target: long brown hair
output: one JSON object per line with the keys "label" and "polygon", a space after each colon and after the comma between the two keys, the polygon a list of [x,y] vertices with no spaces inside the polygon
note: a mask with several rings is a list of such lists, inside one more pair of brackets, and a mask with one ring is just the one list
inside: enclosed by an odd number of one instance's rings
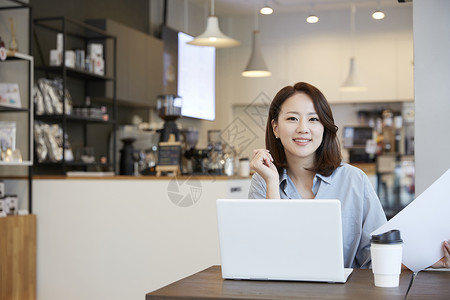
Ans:
{"label": "long brown hair", "polygon": [[283,88],[277,93],[272,102],[270,108],[266,128],[266,147],[270,152],[274,160],[274,163],[280,173],[282,169],[287,167],[286,157],[284,148],[280,140],[275,137],[272,126],[272,119],[277,123],[282,104],[289,98],[295,94],[300,93],[304,93],[310,97],[321,122],[324,126],[324,130],[322,142],[316,151],[315,156],[314,166],[309,170],[328,177],[336,168],[340,166],[342,159],[340,145],[337,136],[338,127],[335,125],[332,112],[328,102],[322,92],[313,85],[303,82],[299,82],[292,86],[287,86]]}

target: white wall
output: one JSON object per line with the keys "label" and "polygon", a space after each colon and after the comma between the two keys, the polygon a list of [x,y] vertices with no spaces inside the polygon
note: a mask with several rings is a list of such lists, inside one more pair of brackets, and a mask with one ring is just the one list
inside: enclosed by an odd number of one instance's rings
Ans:
{"label": "white wall", "polygon": [[450,120],[450,51],[450,0],[414,0],[414,48],[415,70],[415,140],[416,150],[415,154],[416,168],[416,195],[420,194],[450,167],[450,142],[449,138]]}

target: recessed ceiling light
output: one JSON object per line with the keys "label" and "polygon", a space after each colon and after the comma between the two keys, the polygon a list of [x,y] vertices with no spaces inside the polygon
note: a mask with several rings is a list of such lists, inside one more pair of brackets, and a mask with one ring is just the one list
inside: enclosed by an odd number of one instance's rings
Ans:
{"label": "recessed ceiling light", "polygon": [[385,15],[382,11],[378,10],[376,11],[372,14],[372,18],[376,20],[379,20],[384,19]]}
{"label": "recessed ceiling light", "polygon": [[317,23],[319,20],[319,18],[315,15],[309,15],[306,19],[307,22],[313,24],[313,23]]}

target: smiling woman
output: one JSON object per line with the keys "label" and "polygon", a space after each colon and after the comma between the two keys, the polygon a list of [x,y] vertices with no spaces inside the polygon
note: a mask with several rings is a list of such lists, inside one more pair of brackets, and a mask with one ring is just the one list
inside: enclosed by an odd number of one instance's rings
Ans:
{"label": "smiling woman", "polygon": [[287,199],[337,199],[341,201],[342,213],[344,254],[344,265],[348,268],[366,268],[370,266],[370,233],[387,221],[378,198],[366,174],[356,167],[343,163],[337,136],[337,130],[331,109],[325,97],[316,87],[304,82],[300,82],[294,85],[282,88],[275,96],[270,106],[266,129],[266,149],[256,149],[250,166],[257,172],[253,176],[248,198]]}

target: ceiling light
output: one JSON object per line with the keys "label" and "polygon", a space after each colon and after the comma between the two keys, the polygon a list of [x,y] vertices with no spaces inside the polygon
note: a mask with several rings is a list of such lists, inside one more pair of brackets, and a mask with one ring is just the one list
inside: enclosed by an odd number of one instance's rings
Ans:
{"label": "ceiling light", "polygon": [[260,13],[265,15],[269,15],[273,13],[273,9],[269,6],[267,5],[265,6],[260,9]]}
{"label": "ceiling light", "polygon": [[372,14],[372,18],[376,20],[379,20],[384,19],[385,15],[383,11],[381,9],[381,0],[377,0],[377,7],[376,11]]}
{"label": "ceiling light", "polygon": [[358,77],[357,75],[355,59],[356,58],[352,57],[350,59],[350,66],[349,73],[346,79],[342,85],[340,89],[342,91],[348,92],[365,91],[367,88],[360,82]]}
{"label": "ceiling light", "polygon": [[312,14],[313,15],[309,15],[306,19],[307,22],[311,24],[316,23],[320,20],[319,19],[316,15]]}
{"label": "ceiling light", "polygon": [[269,15],[273,13],[273,9],[268,4],[266,0],[265,2],[265,6],[260,9],[260,13],[264,15]]}
{"label": "ceiling light", "polygon": [[261,51],[260,42],[259,36],[260,32],[258,29],[258,16],[256,6],[255,9],[255,29],[252,36],[252,50],[250,58],[246,68],[241,74],[242,76],[247,77],[264,77],[271,76],[271,72],[268,69],[265,62]]}
{"label": "ceiling light", "polygon": [[265,62],[261,52],[259,36],[260,32],[259,30],[254,30],[252,40],[252,50],[250,58],[246,68],[242,73],[242,76],[247,77],[264,77],[271,76],[271,72],[268,69]]}
{"label": "ceiling light", "polygon": [[356,9],[355,4],[352,4],[351,9],[351,32],[352,56],[350,59],[350,64],[349,73],[346,79],[342,85],[341,84],[340,90],[346,92],[351,92],[364,91],[367,89],[359,80],[357,73],[355,59],[354,51],[355,53],[354,47],[355,41],[354,43],[355,35],[355,17]]}
{"label": "ceiling light", "polygon": [[211,0],[211,15],[208,17],[207,22],[206,30],[201,34],[191,41],[187,43],[191,45],[204,46],[210,46],[218,48],[232,47],[236,46],[240,44],[240,42],[236,40],[229,37],[222,33],[219,27],[218,18],[214,14],[214,0]]}
{"label": "ceiling light", "polygon": [[376,11],[372,14],[372,18],[376,20],[379,20],[384,19],[385,15],[384,12],[380,11],[382,10],[378,10]]}

